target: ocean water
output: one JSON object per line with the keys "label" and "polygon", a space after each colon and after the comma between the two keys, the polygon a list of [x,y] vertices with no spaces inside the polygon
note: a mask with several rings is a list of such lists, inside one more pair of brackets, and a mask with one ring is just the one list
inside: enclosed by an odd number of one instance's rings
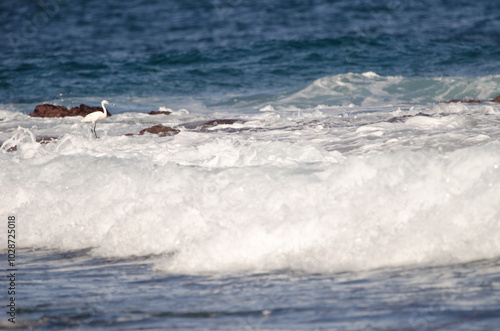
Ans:
{"label": "ocean water", "polygon": [[[500,94],[500,4],[489,1],[291,1],[214,0],[210,1],[132,1],[8,0],[0,2],[0,174],[2,231],[0,253],[2,279],[16,269],[15,294],[8,294],[10,283],[2,282],[0,303],[6,311],[13,296],[16,303],[16,324],[5,311],[0,318],[0,329],[81,330],[490,330],[500,326],[500,103],[490,101]],[[114,115],[97,124],[97,140],[81,117],[37,118],[28,116],[38,104],[49,103],[71,107],[86,104],[97,107],[104,98],[116,105],[107,108]],[[177,129],[179,133],[165,137],[139,131],[157,124]],[[15,216],[15,260],[12,265],[7,232]],[[159,110],[170,115],[148,115]]]}

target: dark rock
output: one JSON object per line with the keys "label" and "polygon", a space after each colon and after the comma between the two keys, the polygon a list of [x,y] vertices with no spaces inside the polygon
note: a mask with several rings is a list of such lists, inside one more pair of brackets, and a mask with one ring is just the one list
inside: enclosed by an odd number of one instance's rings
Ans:
{"label": "dark rock", "polygon": [[181,124],[186,128],[189,129],[198,129],[196,128],[204,129],[215,126],[220,125],[231,125],[237,122],[241,122],[243,123],[245,121],[234,119],[214,119],[216,120],[204,121],[200,121]]}
{"label": "dark rock", "polygon": [[147,132],[150,133],[157,134],[160,136],[169,136],[174,135],[180,132],[180,130],[168,127],[161,125],[156,125],[151,127],[144,129],[139,132],[139,135],[142,135]]}
{"label": "dark rock", "polygon": [[46,144],[53,141],[58,140],[58,137],[54,137],[48,136],[46,137],[40,137],[36,139],[36,143],[37,142],[41,144]]}
{"label": "dark rock", "polygon": [[235,119],[218,119],[209,121],[203,123],[203,126],[208,126],[225,125],[231,125],[239,121]]}
{"label": "dark rock", "polygon": [[17,145],[11,146],[10,148],[6,148],[6,146],[4,146],[5,141],[0,141],[0,149],[2,149],[6,151],[7,152],[13,152],[17,151]]}
{"label": "dark rock", "polygon": [[[429,117],[432,115],[420,112],[415,115],[413,116],[424,116]],[[405,115],[402,117],[413,117],[410,115]]]}
{"label": "dark rock", "polygon": [[[36,106],[33,112],[28,115],[34,117],[47,117],[52,118],[56,117],[77,116],[85,116],[93,112],[98,111],[104,112],[101,107],[92,107],[82,104],[78,107],[73,107],[68,110],[66,107],[62,106],[46,104]],[[108,116],[111,116],[111,112],[110,114],[108,110]]]}
{"label": "dark rock", "polygon": [[392,123],[400,123],[404,122],[404,118],[402,117],[392,117],[391,119],[387,120],[387,122]]}
{"label": "dark rock", "polygon": [[482,103],[482,101],[477,99],[451,99],[453,100],[445,101],[443,102],[446,103],[459,103],[457,102],[466,103]]}
{"label": "dark rock", "polygon": [[[37,142],[43,145],[58,139],[58,137],[52,137],[48,136],[46,137],[40,137],[36,139],[36,143]],[[13,152],[17,151],[17,145],[15,145],[11,147],[5,150],[8,152]],[[4,142],[0,142],[0,146],[2,146]]]}
{"label": "dark rock", "polygon": [[151,111],[147,114],[152,115],[162,115],[160,114],[168,115],[172,113],[169,111]]}
{"label": "dark rock", "polygon": [[62,106],[58,106],[49,104],[42,104],[44,105],[39,105],[35,107],[33,113],[30,113],[29,116],[34,117],[60,117],[71,116],[70,114],[69,116],[69,111],[66,107]]}
{"label": "dark rock", "polygon": [[493,102],[500,102],[500,95],[496,97],[493,99],[489,101]]}
{"label": "dark rock", "polygon": [[13,146],[6,150],[8,152],[13,152],[17,151],[17,145],[16,145],[14,146]]}

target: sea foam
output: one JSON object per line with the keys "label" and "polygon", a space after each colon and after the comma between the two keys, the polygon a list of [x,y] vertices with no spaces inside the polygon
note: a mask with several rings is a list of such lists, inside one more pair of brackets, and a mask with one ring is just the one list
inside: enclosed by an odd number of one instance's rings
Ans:
{"label": "sea foam", "polygon": [[[19,247],[65,250],[90,249],[95,257],[155,256],[155,269],[172,273],[206,273],[285,270],[327,273],[397,266],[450,264],[500,256],[500,146],[494,105],[467,106],[459,104],[439,104],[423,109],[427,115],[419,115],[421,109],[368,110],[354,107],[354,113],[340,116],[342,109],[335,107],[296,112],[268,108],[265,112],[241,114],[237,125],[221,125],[203,129],[184,124],[206,120],[208,116],[184,111],[173,117],[127,113],[115,115],[99,123],[97,131],[101,139],[92,139],[88,128],[75,119],[35,119],[18,113],[4,112],[0,135],[0,183],[5,193],[0,201],[0,209],[19,218]],[[181,132],[169,138],[150,134],[123,136],[125,132],[136,131],[152,124],[162,124],[177,127]],[[40,145],[35,138],[54,134],[58,139]]]}
{"label": "sea foam", "polygon": [[259,271],[289,269],[310,272],[334,272],[402,265],[454,263],[500,256],[500,217],[498,207],[500,200],[500,145],[495,143],[461,149],[443,155],[437,151],[400,151],[392,153],[343,157],[321,160],[321,152],[302,151],[305,161],[283,162],[277,155],[284,152],[283,143],[270,143],[266,145],[268,158],[274,155],[274,161],[252,166],[237,166],[241,148],[228,141],[220,140],[202,147],[214,155],[212,162],[184,165],[173,162],[157,163],[142,159],[108,154],[65,154],[14,161],[6,152],[1,155],[1,184],[7,193],[1,202],[1,209],[17,215],[19,222],[19,246],[70,250],[92,247],[95,256],[118,257],[165,254],[156,267],[160,270],[183,273]]}

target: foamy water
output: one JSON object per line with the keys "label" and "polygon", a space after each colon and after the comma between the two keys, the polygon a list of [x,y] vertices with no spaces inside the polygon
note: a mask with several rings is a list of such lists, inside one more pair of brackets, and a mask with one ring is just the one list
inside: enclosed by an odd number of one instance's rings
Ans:
{"label": "foamy water", "polygon": [[[191,274],[250,271],[295,270],[309,273],[363,270],[392,266],[443,265],[500,257],[500,146],[497,127],[500,107],[492,103],[473,105],[457,104],[431,104],[415,107],[357,107],[321,106],[291,109],[268,105],[255,112],[205,114],[183,110],[171,115],[154,116],[138,113],[119,113],[97,124],[98,140],[92,139],[88,126],[78,118],[47,119],[31,118],[24,114],[5,110],[1,112],[0,139],[3,143],[0,157],[1,185],[8,194],[0,201],[1,209],[19,216],[20,247],[71,250],[92,248],[91,255],[99,257],[157,256],[154,269],[162,272]],[[180,134],[168,137],[153,135],[122,136],[156,124],[179,128]],[[202,127],[195,123],[224,118],[238,119],[236,123]],[[57,140],[44,144],[36,143],[36,137],[57,136]],[[17,151],[6,152],[13,145]]]}

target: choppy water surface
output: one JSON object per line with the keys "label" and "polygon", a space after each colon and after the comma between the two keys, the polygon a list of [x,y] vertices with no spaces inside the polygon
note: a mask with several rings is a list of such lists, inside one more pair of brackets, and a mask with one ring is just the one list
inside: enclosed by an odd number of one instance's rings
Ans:
{"label": "choppy water surface", "polygon": [[25,277],[23,294],[19,299],[23,306],[19,327],[38,329],[178,329],[211,330],[376,329],[402,330],[425,329],[488,329],[498,323],[498,260],[488,260],[466,264],[429,268],[401,268],[329,275],[287,272],[206,276],[164,274],[151,272],[151,263],[156,257],[119,259],[92,259],[83,251],[52,252],[41,250],[22,253]]}

